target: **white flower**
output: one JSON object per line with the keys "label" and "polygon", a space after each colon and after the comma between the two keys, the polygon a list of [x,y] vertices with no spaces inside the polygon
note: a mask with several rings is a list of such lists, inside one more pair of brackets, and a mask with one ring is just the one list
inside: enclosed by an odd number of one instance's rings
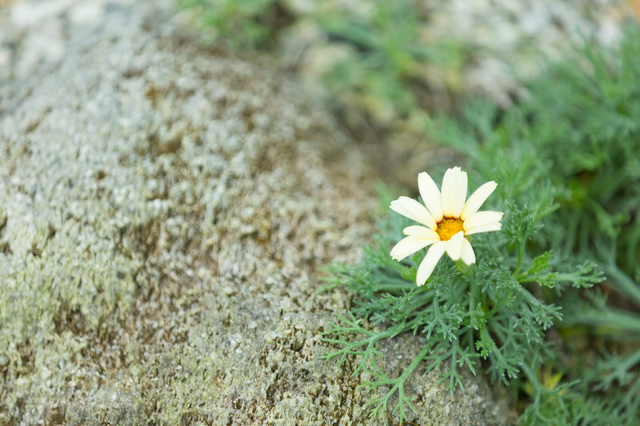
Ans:
{"label": "white flower", "polygon": [[443,179],[441,193],[432,178],[425,172],[419,174],[418,179],[419,191],[426,208],[416,200],[406,197],[401,197],[391,203],[389,208],[425,226],[409,226],[402,231],[407,237],[400,241],[391,251],[391,256],[399,261],[431,244],[429,251],[418,267],[416,283],[419,287],[427,281],[445,251],[453,261],[461,260],[468,265],[476,262],[472,246],[465,236],[484,232],[497,231],[501,229],[502,212],[490,211],[477,212],[478,210],[498,185],[493,181],[486,183],[479,188],[467,199],[467,174],[458,167],[447,169]]}

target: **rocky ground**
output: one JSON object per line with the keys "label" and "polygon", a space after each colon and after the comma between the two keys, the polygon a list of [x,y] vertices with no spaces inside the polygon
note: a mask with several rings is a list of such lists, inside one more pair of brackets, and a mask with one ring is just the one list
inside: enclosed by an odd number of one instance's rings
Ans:
{"label": "rocky ground", "polygon": [[14,0],[6,1],[4,5],[0,0],[0,84],[27,78],[40,66],[57,62],[62,58],[71,40],[90,34],[107,19],[109,15],[119,11],[132,10],[143,14],[152,13],[167,16],[174,12],[173,0],[140,1],[130,0],[42,0],[36,1]]}
{"label": "rocky ground", "polygon": [[[339,368],[318,358],[331,346],[322,341],[322,333],[353,301],[344,290],[317,295],[324,265],[334,261],[357,262],[363,244],[371,239],[375,173],[363,148],[343,134],[324,104],[288,76],[256,60],[250,63],[205,50],[168,20],[172,14],[171,2],[53,0],[17,3],[0,13],[0,242],[0,424],[61,424],[352,425],[371,424],[365,404],[372,397],[357,387],[368,375],[351,376],[353,359]],[[483,378],[465,377],[465,391],[448,394],[435,373],[413,377],[408,388],[416,397],[416,424],[461,425],[508,424],[505,400],[494,394]],[[403,335],[382,347],[387,356],[380,367],[397,373],[421,347],[416,339]]]}

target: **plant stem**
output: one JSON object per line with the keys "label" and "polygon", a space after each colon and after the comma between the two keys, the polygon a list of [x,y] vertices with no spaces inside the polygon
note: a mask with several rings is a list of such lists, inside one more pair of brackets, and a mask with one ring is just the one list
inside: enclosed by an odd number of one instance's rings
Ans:
{"label": "plant stem", "polygon": [[516,269],[514,273],[513,274],[514,277],[518,277],[519,274],[522,266],[525,249],[525,240],[523,239],[520,241],[518,241],[517,250],[518,259]]}
{"label": "plant stem", "polygon": [[621,270],[613,263],[602,265],[602,266],[606,274],[611,277],[618,290],[633,298],[636,303],[640,306],[640,285],[637,283]]}
{"label": "plant stem", "polygon": [[608,327],[617,330],[629,332],[640,332],[640,316],[631,312],[623,310],[613,310],[607,309],[606,311],[596,310],[590,310],[573,313],[568,317],[564,323],[569,326],[574,325],[581,324]]}

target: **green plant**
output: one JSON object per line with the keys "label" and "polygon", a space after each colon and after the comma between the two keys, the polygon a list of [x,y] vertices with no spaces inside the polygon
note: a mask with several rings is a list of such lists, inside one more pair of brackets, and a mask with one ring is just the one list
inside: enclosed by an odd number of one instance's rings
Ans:
{"label": "green plant", "polygon": [[429,92],[427,76],[430,72],[446,69],[450,74],[455,74],[461,61],[462,47],[452,42],[427,45],[420,39],[421,18],[416,8],[409,0],[397,1],[372,1],[373,13],[368,17],[353,13],[338,13],[334,8],[316,15],[316,22],[329,37],[347,42],[354,47],[354,54],[348,59],[337,64],[324,78],[324,84],[344,101],[368,112],[379,122],[388,123],[397,118],[405,118],[421,107],[418,101],[421,92]]}
{"label": "green plant", "polygon": [[640,398],[640,379],[634,370],[640,362],[640,286],[637,281],[640,274],[640,108],[640,30],[632,24],[627,28],[625,37],[618,51],[606,51],[586,43],[571,60],[554,64],[547,74],[529,84],[530,99],[507,111],[501,111],[486,101],[476,99],[463,110],[458,120],[443,119],[430,123],[429,128],[438,140],[465,155],[471,167],[481,176],[518,181],[507,196],[515,198],[527,193],[534,183],[544,179],[550,183],[559,210],[543,219],[544,229],[530,246],[553,251],[561,258],[596,262],[609,278],[607,285],[619,294],[611,303],[600,293],[566,294],[559,302],[564,308],[563,333],[603,339],[608,349],[595,365],[582,362],[576,350],[571,354],[569,369],[577,370],[583,393],[602,392],[604,404],[626,424],[638,422]]}
{"label": "green plant", "polygon": [[194,13],[196,26],[204,30],[213,30],[211,35],[213,40],[224,39],[232,49],[237,50],[242,48],[255,49],[266,46],[273,41],[274,35],[286,19],[284,14],[278,6],[278,0],[179,0],[180,9],[191,9]]}
{"label": "green plant", "polygon": [[[406,408],[412,409],[411,397],[404,392],[404,382],[425,361],[425,372],[441,366],[444,370],[442,380],[452,392],[462,384],[459,370],[466,367],[475,374],[480,359],[487,361],[487,371],[493,380],[506,384],[524,377],[532,387],[532,403],[526,414],[536,419],[545,418],[542,409],[549,399],[555,399],[561,406],[571,394],[566,393],[568,383],[549,389],[538,379],[537,372],[555,357],[551,344],[545,340],[545,331],[561,318],[560,308],[533,295],[544,288],[555,288],[559,293],[568,286],[589,287],[602,279],[591,263],[575,266],[561,262],[549,252],[537,253],[526,244],[540,233],[541,221],[556,209],[550,188],[546,185],[532,187],[528,194],[531,200],[521,199],[522,205],[506,196],[519,181],[508,180],[500,182],[493,204],[500,209],[506,209],[503,232],[473,235],[473,243],[478,265],[468,266],[446,260],[440,262],[426,285],[419,287],[415,285],[417,266],[424,255],[421,251],[401,262],[393,261],[388,248],[401,238],[403,228],[412,223],[395,213],[385,219],[375,245],[367,246],[362,264],[355,267],[335,265],[330,268],[331,276],[323,291],[342,284],[358,295],[357,307],[327,333],[327,341],[340,347],[337,351],[326,354],[325,359],[339,358],[340,364],[348,356],[362,356],[354,374],[366,369],[374,379],[361,385],[371,389],[388,385],[390,389],[383,395],[370,401],[373,408],[371,415],[384,415],[391,396],[398,394],[398,402],[393,411],[402,419],[407,418]],[[377,367],[376,360],[380,355],[376,342],[407,332],[419,336],[424,342],[423,349],[400,376],[393,378]],[[381,332],[371,331],[361,325],[361,318],[386,326]]]}

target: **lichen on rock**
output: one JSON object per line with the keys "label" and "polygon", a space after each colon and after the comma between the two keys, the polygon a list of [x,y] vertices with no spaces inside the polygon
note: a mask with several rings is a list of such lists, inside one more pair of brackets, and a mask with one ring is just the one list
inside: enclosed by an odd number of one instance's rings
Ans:
{"label": "lichen on rock", "polygon": [[[0,424],[198,424],[221,425],[302,424],[377,424],[367,419],[369,394],[357,387],[363,375],[352,376],[350,361],[339,368],[318,358],[330,347],[321,340],[336,312],[344,313],[353,297],[343,290],[316,296],[321,274],[317,268],[333,261],[355,262],[372,233],[372,173],[360,148],[340,132],[324,105],[276,70],[207,52],[173,26],[150,23],[138,15],[107,17],[92,35],[72,42],[60,63],[28,79],[0,89],[0,349]],[[500,424],[506,422],[504,402],[496,403],[486,383],[469,376],[467,389],[450,396],[433,373],[414,377],[409,385],[417,397],[418,421],[427,424]],[[380,367],[400,370],[421,342],[403,335],[381,348],[387,355]]]}

